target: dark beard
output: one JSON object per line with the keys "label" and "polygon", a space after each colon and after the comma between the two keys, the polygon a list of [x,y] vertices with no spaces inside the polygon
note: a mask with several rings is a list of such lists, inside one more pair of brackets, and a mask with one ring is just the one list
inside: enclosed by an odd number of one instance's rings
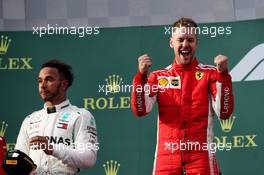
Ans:
{"label": "dark beard", "polygon": [[50,94],[50,96],[42,98],[43,101],[45,102],[49,101],[52,102],[54,98],[56,98],[59,94],[59,90],[61,86],[61,82],[60,81],[59,85],[54,93]]}

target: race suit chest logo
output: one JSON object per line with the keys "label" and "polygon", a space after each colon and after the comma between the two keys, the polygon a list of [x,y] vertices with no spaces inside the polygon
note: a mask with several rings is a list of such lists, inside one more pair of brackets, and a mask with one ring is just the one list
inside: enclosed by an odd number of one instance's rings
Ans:
{"label": "race suit chest logo", "polygon": [[163,88],[180,89],[181,87],[181,83],[180,76],[175,76],[177,77],[171,76],[158,76],[158,84],[159,88]]}
{"label": "race suit chest logo", "polygon": [[171,81],[171,85],[175,87],[178,87],[180,82],[179,83],[179,79],[175,78],[174,77]]}
{"label": "race suit chest logo", "polygon": [[163,87],[167,86],[169,82],[167,78],[166,77],[162,77],[158,80],[159,86],[161,86]]}
{"label": "race suit chest logo", "polygon": [[70,114],[71,113],[64,113],[59,119],[59,120],[57,124],[57,128],[64,129],[66,130],[68,127],[69,120]]}
{"label": "race suit chest logo", "polygon": [[29,124],[28,133],[29,137],[33,137],[35,135],[39,135],[41,124],[42,120],[40,116],[34,116],[36,117],[31,117],[30,120]]}
{"label": "race suit chest logo", "polygon": [[195,74],[196,81],[197,80],[201,80],[203,77],[204,73],[200,71],[196,71]]}
{"label": "race suit chest logo", "polygon": [[70,146],[71,144],[71,139],[69,138],[60,137],[54,136],[49,136],[48,139],[49,139],[49,143],[52,144],[52,143],[56,144],[60,144],[61,143],[65,145]]}

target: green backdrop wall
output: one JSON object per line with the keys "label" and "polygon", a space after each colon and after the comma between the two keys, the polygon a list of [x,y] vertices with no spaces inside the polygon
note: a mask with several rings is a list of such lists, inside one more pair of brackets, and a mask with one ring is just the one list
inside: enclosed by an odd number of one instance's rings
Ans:
{"label": "green backdrop wall", "polygon": [[[1,36],[8,37],[11,41],[6,52],[2,51],[0,55],[0,120],[1,124],[0,129],[8,124],[5,134],[1,130],[0,134],[5,136],[9,145],[9,150],[13,148],[21,123],[25,117],[33,111],[41,109],[43,105],[38,95],[37,86],[37,78],[40,65],[49,59],[56,58],[72,65],[75,76],[74,85],[68,90],[68,96],[73,104],[88,109],[95,117],[97,125],[100,148],[98,155],[98,160],[94,168],[87,170],[82,170],[80,174],[106,175],[103,165],[108,161],[113,160],[120,164],[117,175],[151,175],[155,151],[157,111],[156,107],[146,118],[135,118],[130,109],[130,92],[104,93],[98,88],[107,85],[106,79],[109,80],[115,76],[122,85],[130,85],[134,74],[137,72],[137,57],[145,53],[149,54],[153,59],[154,64],[152,70],[162,68],[170,64],[173,60],[173,52],[169,47],[169,34],[165,31],[169,26],[152,26],[147,27],[110,28],[100,29],[100,33],[96,35],[88,35],[82,38],[74,35],[47,35],[40,37],[29,32],[0,32]],[[235,101],[235,110],[231,119],[221,126],[220,121],[215,117],[215,142],[220,143],[230,143],[233,147],[228,151],[218,151],[217,156],[223,175],[238,174],[242,175],[253,174],[260,175],[264,174],[263,164],[264,160],[263,144],[264,140],[264,115],[262,110],[264,95],[264,66],[263,62],[264,56],[264,36],[263,32],[264,19],[258,20],[224,23],[199,24],[205,28],[215,27],[230,27],[232,33],[226,34],[220,34],[215,37],[205,33],[199,36],[197,55],[200,61],[205,64],[213,64],[213,58],[220,53],[230,57],[229,66],[232,76],[236,77],[233,82]]]}

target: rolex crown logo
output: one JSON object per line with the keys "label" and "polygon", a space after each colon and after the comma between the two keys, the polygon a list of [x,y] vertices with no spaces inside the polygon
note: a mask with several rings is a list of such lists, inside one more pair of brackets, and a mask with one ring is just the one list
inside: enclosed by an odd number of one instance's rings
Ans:
{"label": "rolex crown logo", "polygon": [[231,117],[225,120],[221,120],[220,118],[220,123],[222,131],[225,132],[230,132],[234,123],[234,121],[236,117],[235,116],[231,116]]}
{"label": "rolex crown logo", "polygon": [[105,165],[104,163],[103,165],[105,172],[106,175],[117,175],[120,165],[121,164],[117,163],[117,161],[109,160],[111,161],[107,161]]}
{"label": "rolex crown logo", "polygon": [[116,93],[120,92],[121,88],[121,84],[123,80],[119,75],[112,74],[114,75],[107,76],[109,77],[105,79],[105,80],[107,84],[107,86],[106,86],[108,91],[111,93]]}
{"label": "rolex crown logo", "polygon": [[7,38],[9,37],[7,36],[4,37],[2,34],[1,38],[0,47],[0,55],[6,54],[7,51],[10,43],[11,41],[12,40]]}
{"label": "rolex crown logo", "polygon": [[8,126],[8,124],[3,121],[0,128],[0,136],[3,137],[5,133]]}

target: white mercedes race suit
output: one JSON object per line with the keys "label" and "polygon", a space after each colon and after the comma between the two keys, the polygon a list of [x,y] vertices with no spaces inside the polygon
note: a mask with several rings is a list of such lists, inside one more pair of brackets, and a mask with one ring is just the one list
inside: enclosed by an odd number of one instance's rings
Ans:
{"label": "white mercedes race suit", "polygon": [[[15,148],[20,150],[29,155],[37,166],[37,169],[32,173],[33,175],[46,174],[59,174],[68,175],[76,174],[80,168],[85,168],[93,166],[96,162],[98,146],[96,126],[94,118],[91,113],[84,109],[79,108],[70,104],[69,100],[66,100],[51,110],[44,105],[44,108],[33,113],[24,119],[17,140]],[[47,136],[49,139],[49,143],[53,145],[53,155],[46,155],[43,150],[34,150],[29,144],[29,140],[34,136]]]}

